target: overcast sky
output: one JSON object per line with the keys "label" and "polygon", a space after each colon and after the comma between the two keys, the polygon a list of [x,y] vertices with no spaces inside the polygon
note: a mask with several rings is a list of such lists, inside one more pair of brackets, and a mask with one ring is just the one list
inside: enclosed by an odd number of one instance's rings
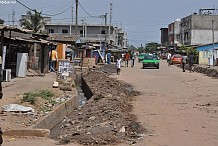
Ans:
{"label": "overcast sky", "polygon": [[[122,27],[128,34],[129,44],[136,46],[144,45],[149,42],[160,42],[160,28],[165,27],[170,23],[177,19],[180,19],[189,15],[195,12],[198,12],[200,8],[218,8],[218,0],[79,0],[79,18],[78,22],[81,23],[82,21],[81,19],[88,23],[99,24],[104,24],[104,19],[95,17],[91,17],[88,15],[96,16],[103,15],[110,12],[110,3],[112,3],[112,24],[115,26]],[[76,0],[18,0],[22,3],[29,7],[29,8],[39,10],[46,14],[50,14],[52,15],[60,13],[67,10],[64,14],[51,17],[53,22],[70,23],[72,15],[71,13],[72,9],[68,9],[72,4]],[[25,14],[28,9],[21,5],[15,0],[0,0],[0,18],[6,20],[5,24],[13,24],[10,22],[6,22],[12,20],[12,13],[15,9],[15,21],[19,21],[21,14]],[[74,19],[75,17],[75,3],[74,5]],[[109,18],[107,22],[109,23]],[[216,13],[218,14],[218,10]],[[75,18],[74,21],[75,24]]]}

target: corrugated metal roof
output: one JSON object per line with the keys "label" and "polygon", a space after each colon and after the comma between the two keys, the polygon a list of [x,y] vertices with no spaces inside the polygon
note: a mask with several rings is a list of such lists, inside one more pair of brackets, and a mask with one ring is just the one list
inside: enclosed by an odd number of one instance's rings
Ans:
{"label": "corrugated metal roof", "polygon": [[0,30],[9,31],[21,32],[23,33],[34,32],[32,30],[24,29],[11,26],[8,26],[0,25]]}
{"label": "corrugated metal roof", "polygon": [[75,35],[61,34],[49,34],[49,38],[48,36],[47,40],[52,41],[69,42],[76,42],[80,36],[79,35]]}

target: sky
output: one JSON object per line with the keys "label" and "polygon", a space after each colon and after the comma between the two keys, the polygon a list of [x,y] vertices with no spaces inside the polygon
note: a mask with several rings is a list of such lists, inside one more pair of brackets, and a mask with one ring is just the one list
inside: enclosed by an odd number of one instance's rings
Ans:
{"label": "sky", "polygon": [[[218,0],[79,0],[78,15],[78,23],[82,23],[82,18],[85,23],[94,24],[104,24],[104,19],[97,16],[105,15],[106,13],[110,14],[110,3],[112,3],[112,20],[111,24],[118,27],[123,29],[127,33],[128,37],[128,44],[137,47],[144,46],[150,42],[156,42],[160,43],[160,28],[164,28],[177,19],[180,19],[187,16],[199,11],[199,9],[206,8],[218,8]],[[22,3],[28,7],[40,11],[45,14],[50,15],[56,15],[52,17],[52,22],[57,23],[71,23],[73,18],[73,23],[75,23],[75,0],[18,0]],[[14,9],[15,13],[14,19],[16,25],[22,14],[27,14],[25,13],[29,10],[14,0],[0,0],[0,18],[6,20],[5,25],[12,25],[12,14]],[[107,23],[109,23],[109,14],[107,18]],[[73,6],[73,16],[72,11],[71,6]],[[218,14],[218,11],[215,12]]]}

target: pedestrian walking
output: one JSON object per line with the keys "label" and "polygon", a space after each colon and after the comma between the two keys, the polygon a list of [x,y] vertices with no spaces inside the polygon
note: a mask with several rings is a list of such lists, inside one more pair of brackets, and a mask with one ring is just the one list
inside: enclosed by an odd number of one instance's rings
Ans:
{"label": "pedestrian walking", "polygon": [[58,58],[57,51],[53,49],[50,55],[50,70],[51,72],[55,72],[56,64],[58,60]]}
{"label": "pedestrian walking", "polygon": [[120,67],[121,69],[121,65],[122,59],[120,57],[118,57],[116,63],[117,75],[120,75],[120,69],[121,71]]}
{"label": "pedestrian walking", "polygon": [[134,67],[134,64],[136,57],[134,52],[132,52],[131,55],[131,67]]}
{"label": "pedestrian walking", "polygon": [[126,54],[125,52],[124,59],[125,63],[125,67],[128,67],[129,59],[130,61],[130,56],[128,52]]}
{"label": "pedestrian walking", "polygon": [[168,66],[171,66],[171,53],[169,51],[167,55],[167,60]]}
{"label": "pedestrian walking", "polygon": [[194,72],[193,67],[194,60],[194,56],[192,52],[189,56],[188,60],[190,73],[193,72]]}
{"label": "pedestrian walking", "polygon": [[185,71],[185,64],[187,63],[187,59],[188,60],[186,55],[184,54],[183,53],[182,60],[182,69],[184,73]]}
{"label": "pedestrian walking", "polygon": [[111,62],[111,53],[108,52],[106,55],[107,63],[108,64],[112,63]]}

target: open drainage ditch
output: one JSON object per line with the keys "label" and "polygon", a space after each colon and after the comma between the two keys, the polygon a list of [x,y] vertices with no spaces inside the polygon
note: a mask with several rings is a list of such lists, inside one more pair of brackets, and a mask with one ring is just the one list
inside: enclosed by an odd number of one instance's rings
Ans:
{"label": "open drainage ditch", "polygon": [[63,117],[59,123],[55,125],[55,126],[50,129],[50,137],[53,138],[55,137],[58,131],[62,125],[62,120],[64,120],[64,118],[68,116],[76,109],[83,106],[87,101],[88,100],[93,96],[93,94],[91,90],[83,78],[84,77],[79,77],[82,79],[77,81],[80,83],[76,84],[79,86],[76,87],[77,93],[78,94],[75,98],[75,101],[74,106],[75,106],[72,112],[70,113],[65,114],[67,115],[61,116]]}

